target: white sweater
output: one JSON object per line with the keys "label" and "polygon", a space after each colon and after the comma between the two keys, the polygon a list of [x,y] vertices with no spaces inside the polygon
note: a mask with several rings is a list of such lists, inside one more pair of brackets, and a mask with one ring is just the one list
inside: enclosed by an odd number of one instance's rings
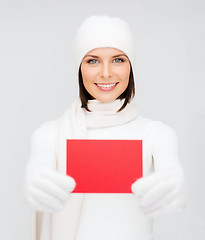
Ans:
{"label": "white sweater", "polygon": [[[89,194],[86,194],[81,215],[80,223],[78,229],[78,234],[75,240],[134,240],[138,239],[143,240],[152,240],[153,219],[146,216],[143,213],[139,208],[137,198],[132,194]],[[176,132],[169,126],[159,121],[153,121],[150,119],[139,116],[133,120],[124,124],[110,127],[88,129],[88,139],[143,139],[143,177],[151,174],[154,170],[159,171],[174,166],[181,168],[178,156],[178,145]],[[32,150],[30,159],[35,162],[39,161],[44,165],[50,165],[55,157],[54,149],[55,139],[55,133],[56,121],[50,121],[45,123],[39,128],[35,132],[32,138],[31,146]]]}

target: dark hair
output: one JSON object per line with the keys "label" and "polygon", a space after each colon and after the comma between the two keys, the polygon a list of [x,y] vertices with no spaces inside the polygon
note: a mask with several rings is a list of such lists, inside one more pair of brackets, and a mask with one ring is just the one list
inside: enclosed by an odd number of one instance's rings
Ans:
{"label": "dark hair", "polygon": [[[125,97],[125,100],[123,104],[119,110],[116,112],[119,112],[125,108],[126,106],[135,95],[135,89],[134,82],[134,78],[131,63],[130,65],[130,69],[129,82],[127,87],[125,90],[117,99],[124,99]],[[85,108],[87,111],[92,112],[88,109],[87,102],[88,104],[88,100],[95,99],[94,97],[90,95],[84,86],[82,76],[81,69],[81,65],[80,65],[78,74],[79,88],[79,95],[82,103],[81,108]]]}

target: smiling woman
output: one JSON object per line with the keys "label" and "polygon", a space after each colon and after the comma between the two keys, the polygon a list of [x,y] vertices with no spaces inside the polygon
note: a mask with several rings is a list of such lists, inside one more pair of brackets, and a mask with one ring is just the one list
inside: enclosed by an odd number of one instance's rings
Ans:
{"label": "smiling woman", "polygon": [[122,51],[118,49],[109,47],[103,47],[94,49],[88,52],[83,59],[79,71],[79,85],[80,97],[82,102],[82,106],[88,111],[90,111],[87,106],[87,101],[90,99],[96,99],[102,102],[111,102],[117,99],[125,99],[123,106],[119,110],[120,112],[135,95],[134,80],[131,64],[129,59],[127,55]]}
{"label": "smiling woman", "polygon": [[[102,102],[111,102],[118,98],[126,89],[128,85],[129,81],[130,69],[130,63],[128,59],[125,54],[121,59],[113,56],[117,55],[121,56],[119,55],[124,53],[118,49],[110,48],[98,48],[89,52],[84,58],[81,64],[81,68],[83,83],[86,89],[89,93],[91,95],[96,99]],[[94,59],[91,58],[90,55],[96,55],[96,58]],[[121,61],[115,61],[119,59]]]}
{"label": "smiling woman", "polygon": [[[135,50],[131,32],[127,23],[122,19],[103,15],[99,16],[94,15],[86,18],[77,31],[74,52],[76,71],[79,79],[79,95],[76,99],[56,121],[48,121],[34,131],[31,138],[31,152],[26,171],[25,186],[25,197],[32,209],[31,228],[32,240],[97,240],[101,239],[112,240],[152,240],[153,220],[155,216],[179,212],[183,210],[186,204],[186,195],[184,189],[184,176],[178,154],[178,144],[176,132],[169,126],[161,122],[140,116],[136,108],[134,98],[135,93],[133,72],[135,59]],[[108,193],[72,193],[78,183],[76,179],[68,175],[66,170],[70,167],[66,157],[69,150],[66,144],[68,139],[99,140],[141,140],[143,144],[140,150],[143,154],[141,159],[143,176],[139,179],[134,178],[132,182],[126,182],[130,192]],[[102,149],[111,163],[113,159],[119,163],[118,158],[114,156],[102,145]],[[84,172],[87,178],[92,178],[95,173],[88,173],[79,165],[76,169],[77,174]],[[99,167],[101,172],[111,174],[115,179],[115,174],[107,167]],[[131,173],[119,164],[119,168],[126,176]],[[93,185],[104,184],[104,179],[93,181]],[[101,150],[95,155],[95,163],[102,161],[99,157]],[[126,166],[129,154],[123,160]],[[84,156],[82,162],[90,162]],[[79,147],[78,151],[87,151]],[[125,151],[124,144],[120,151]],[[112,180],[108,183],[112,185]]]}

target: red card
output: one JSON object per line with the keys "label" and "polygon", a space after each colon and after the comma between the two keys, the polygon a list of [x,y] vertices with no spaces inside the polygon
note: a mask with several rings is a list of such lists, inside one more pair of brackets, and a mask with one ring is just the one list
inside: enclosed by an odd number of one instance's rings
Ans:
{"label": "red card", "polygon": [[132,183],[142,176],[142,140],[120,140],[76,139],[67,139],[67,175],[73,177],[76,183],[76,187],[72,193],[132,193],[131,188]]}

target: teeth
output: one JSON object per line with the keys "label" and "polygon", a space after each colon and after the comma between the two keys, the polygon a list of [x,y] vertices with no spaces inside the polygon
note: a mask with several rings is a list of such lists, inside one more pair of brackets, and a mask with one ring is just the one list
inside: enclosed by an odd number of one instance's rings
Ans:
{"label": "teeth", "polygon": [[104,85],[100,84],[96,84],[101,87],[106,88],[112,87],[116,85],[116,83],[114,84],[102,84]]}

